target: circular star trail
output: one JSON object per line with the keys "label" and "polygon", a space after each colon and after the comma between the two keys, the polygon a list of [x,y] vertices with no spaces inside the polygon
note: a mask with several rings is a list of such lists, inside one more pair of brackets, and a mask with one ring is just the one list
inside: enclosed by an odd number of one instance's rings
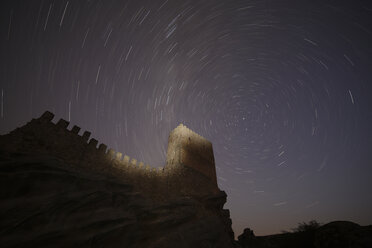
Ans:
{"label": "circular star trail", "polygon": [[371,103],[372,33],[371,21],[372,5],[366,1],[221,1],[217,0],[189,1],[174,0],[148,1],[100,1],[96,0],[76,1],[9,1],[1,2],[0,44],[1,134],[6,133],[48,110],[63,118],[92,132],[94,138],[114,149],[155,167],[165,165],[168,133],[181,122],[213,143],[219,187],[228,193],[228,202],[225,207],[230,209],[235,233],[239,235],[244,227],[250,227],[258,234],[269,234],[293,227],[299,222],[315,219],[321,222],[336,220],[350,220],[362,224],[371,224],[372,218],[371,176],[372,118],[370,110]]}

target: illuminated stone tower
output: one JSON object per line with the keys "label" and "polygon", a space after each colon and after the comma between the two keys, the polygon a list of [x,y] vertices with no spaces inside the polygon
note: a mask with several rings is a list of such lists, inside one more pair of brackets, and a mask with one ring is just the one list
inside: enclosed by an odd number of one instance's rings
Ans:
{"label": "illuminated stone tower", "polygon": [[165,170],[181,171],[181,177],[177,180],[184,180],[184,182],[189,188],[193,183],[192,187],[198,190],[206,189],[208,191],[218,191],[215,165],[212,144],[208,140],[189,129],[181,123],[180,125],[171,132],[169,136],[168,143],[167,158]]}

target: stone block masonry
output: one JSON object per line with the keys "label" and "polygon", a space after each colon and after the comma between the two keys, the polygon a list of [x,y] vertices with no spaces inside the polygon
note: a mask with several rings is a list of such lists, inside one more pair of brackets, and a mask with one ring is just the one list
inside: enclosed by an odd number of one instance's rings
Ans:
{"label": "stone block masonry", "polygon": [[96,139],[90,137],[91,133],[87,130],[80,136],[81,127],[75,126],[69,129],[69,122],[62,119],[53,124],[54,114],[47,111],[40,117],[32,120],[25,125],[5,135],[0,135],[0,147],[2,151],[11,152],[45,154],[54,156],[64,161],[72,167],[79,170],[87,170],[102,175],[106,175],[130,182],[138,190],[154,198],[160,199],[172,195],[184,195],[193,196],[214,195],[220,193],[217,184],[215,164],[212,145],[208,140],[181,124],[170,133],[168,141],[168,147],[166,164],[162,167],[156,169],[112,149],[108,149],[107,145],[99,143]]}
{"label": "stone block masonry", "polygon": [[206,177],[209,182],[217,187],[216,172],[213,151],[212,144],[207,140],[203,137],[192,131],[182,124],[181,124],[171,132],[169,136],[168,144],[167,159],[167,163],[165,168],[172,167],[187,167],[197,172]]}

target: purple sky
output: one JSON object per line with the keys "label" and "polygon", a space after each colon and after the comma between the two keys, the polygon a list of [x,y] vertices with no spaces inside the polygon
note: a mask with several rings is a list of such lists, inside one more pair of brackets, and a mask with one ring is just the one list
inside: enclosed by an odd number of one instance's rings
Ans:
{"label": "purple sky", "polygon": [[142,0],[130,1],[120,0],[53,1],[3,0],[0,5],[0,79],[1,101],[0,134],[4,134],[49,110],[55,115],[92,132],[92,137],[114,149],[153,166],[164,165],[169,132],[181,122],[213,143],[219,187],[228,193],[228,203],[224,206],[230,209],[235,233],[239,235],[244,227],[250,227],[258,234],[268,234],[290,229],[300,222],[315,219],[323,223],[335,220],[350,220],[362,224],[372,224],[372,113],[372,75],[372,3],[368,1],[304,1],[192,0]]}

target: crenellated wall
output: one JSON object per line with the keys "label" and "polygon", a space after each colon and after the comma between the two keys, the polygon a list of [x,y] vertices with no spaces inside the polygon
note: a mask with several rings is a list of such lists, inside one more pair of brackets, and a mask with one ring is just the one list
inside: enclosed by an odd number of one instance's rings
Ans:
{"label": "crenellated wall", "polygon": [[55,125],[52,121],[55,115],[47,110],[40,118],[34,119],[26,125],[0,137],[0,144],[1,150],[12,152],[28,152],[52,155],[63,160],[74,168],[111,176],[131,182],[134,187],[157,198],[163,197],[170,194],[193,195],[201,195],[212,194],[220,192],[217,185],[216,174],[212,145],[209,141],[192,131],[182,124],[172,131],[169,137],[166,166],[158,168],[154,168],[126,155],[108,148],[106,144],[101,144],[95,139],[90,137],[91,133],[86,131],[79,135],[81,127],[73,126],[70,130],[68,121],[60,119]]}

